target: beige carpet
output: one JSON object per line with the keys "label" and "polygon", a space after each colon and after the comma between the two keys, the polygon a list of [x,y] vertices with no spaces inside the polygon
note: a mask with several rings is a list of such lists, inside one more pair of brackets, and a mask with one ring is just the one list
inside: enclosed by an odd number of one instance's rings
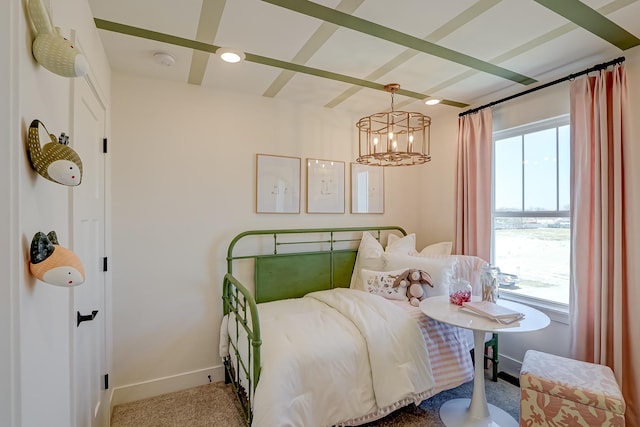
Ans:
{"label": "beige carpet", "polygon": [[111,418],[111,427],[180,427],[184,426],[195,427],[227,426],[232,427],[246,426],[232,389],[230,385],[225,385],[222,381],[206,385],[142,400],[115,406]]}
{"label": "beige carpet", "polygon": [[[111,427],[193,427],[208,426],[241,427],[246,425],[230,385],[219,382],[116,406],[113,411],[111,423]],[[445,391],[421,403],[419,407],[412,405],[400,409],[380,420],[365,425],[371,427],[409,427],[442,426],[438,413],[439,406],[449,399],[461,397],[471,397],[472,381],[451,390]],[[486,392],[488,401],[506,410],[517,420],[519,407],[519,388],[501,379],[497,382],[486,381]]]}

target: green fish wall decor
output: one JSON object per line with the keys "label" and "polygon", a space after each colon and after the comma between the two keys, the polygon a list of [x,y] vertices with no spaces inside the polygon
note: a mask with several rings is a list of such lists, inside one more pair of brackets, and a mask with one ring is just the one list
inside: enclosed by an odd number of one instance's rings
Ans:
{"label": "green fish wall decor", "polygon": [[[82,162],[79,156],[72,148],[68,146],[68,137],[63,133],[59,139],[54,135],[49,133],[43,123],[37,120],[33,120],[29,128],[27,150],[32,167],[42,176],[47,179],[54,182],[69,186],[76,186],[81,183],[82,175]],[[39,135],[39,124],[43,127],[49,136],[50,142],[41,147]]]}

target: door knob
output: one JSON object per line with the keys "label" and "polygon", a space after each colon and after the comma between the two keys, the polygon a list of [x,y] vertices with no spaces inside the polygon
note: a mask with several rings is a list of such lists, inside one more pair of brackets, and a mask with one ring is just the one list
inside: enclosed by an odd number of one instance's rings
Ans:
{"label": "door knob", "polygon": [[82,315],[78,310],[77,313],[77,328],[82,322],[86,321],[89,321],[93,320],[96,316],[98,312],[98,310],[93,310],[91,314],[87,315]]}

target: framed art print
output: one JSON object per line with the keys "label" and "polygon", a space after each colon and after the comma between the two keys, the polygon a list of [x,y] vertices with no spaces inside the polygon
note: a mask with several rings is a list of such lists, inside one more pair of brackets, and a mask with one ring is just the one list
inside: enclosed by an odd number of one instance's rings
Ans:
{"label": "framed art print", "polygon": [[307,213],[344,213],[345,187],[344,181],[345,171],[345,167],[344,162],[316,159],[307,159]]}
{"label": "framed art print", "polygon": [[363,165],[358,163],[351,163],[351,213],[384,213],[384,167]]}
{"label": "framed art print", "polygon": [[257,154],[256,167],[256,209],[257,213],[300,213],[300,183],[301,159],[296,157],[274,156],[261,154]]}

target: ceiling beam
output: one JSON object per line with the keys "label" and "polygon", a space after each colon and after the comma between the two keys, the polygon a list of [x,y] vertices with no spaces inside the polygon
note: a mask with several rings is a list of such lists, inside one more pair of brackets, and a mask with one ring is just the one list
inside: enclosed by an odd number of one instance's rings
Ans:
{"label": "ceiling beam", "polygon": [[[523,54],[564,35],[578,28],[576,24],[572,22],[568,22],[560,26],[503,53],[490,59],[491,62],[498,64]],[[467,70],[448,79],[433,87],[427,89],[426,93],[434,93],[445,90],[450,87],[478,73],[476,70]],[[597,9],[599,13],[605,16],[615,12],[639,0],[615,0]],[[398,102],[398,107],[402,107],[408,103],[407,101]]]}
{"label": "ceiling beam", "polygon": [[[481,14],[498,4],[502,0],[480,0],[423,38],[426,40],[435,43],[447,36]],[[419,54],[420,53],[412,49],[407,49],[364,77],[369,80],[377,80],[381,78]],[[359,92],[362,88],[356,86],[352,86],[328,102],[325,107],[333,108]],[[399,103],[400,107],[416,101],[412,100],[406,100]],[[421,92],[425,95],[425,99],[433,97],[430,93],[435,92]],[[474,72],[477,70],[469,70]]]}
{"label": "ceiling beam", "polygon": [[[338,26],[324,21],[320,26],[292,59],[292,62],[304,64],[320,49],[339,28]],[[291,71],[283,70],[264,93],[263,96],[271,97],[275,97],[286,84],[292,79],[295,74]],[[342,0],[336,7],[336,9],[346,13],[352,13],[362,4],[364,0]]]}
{"label": "ceiling beam", "polygon": [[[127,25],[110,21],[94,18],[95,23],[97,28],[118,33],[161,42],[210,53],[215,53],[219,46],[194,40]],[[251,62],[324,78],[369,88],[386,92],[383,84],[315,68],[250,53],[245,52],[245,60]],[[418,92],[401,89],[396,94],[418,99],[424,99],[425,95]],[[450,100],[444,100],[440,103],[461,108],[465,108],[469,104]]]}
{"label": "ceiling beam", "polygon": [[525,85],[536,83],[535,79],[495,65],[456,51],[369,21],[305,0],[262,0],[262,1],[275,5],[325,21],[382,39],[447,60]]}
{"label": "ceiling beam", "polygon": [[585,4],[578,0],[535,0],[536,2],[549,9],[622,50],[625,50],[640,45],[640,39]]}
{"label": "ceiling beam", "polygon": [[[203,0],[196,34],[196,40],[205,42],[214,41],[220,23],[226,0]],[[196,50],[192,51],[192,57],[188,80],[189,84],[201,85],[207,68],[210,55],[209,53]]]}

